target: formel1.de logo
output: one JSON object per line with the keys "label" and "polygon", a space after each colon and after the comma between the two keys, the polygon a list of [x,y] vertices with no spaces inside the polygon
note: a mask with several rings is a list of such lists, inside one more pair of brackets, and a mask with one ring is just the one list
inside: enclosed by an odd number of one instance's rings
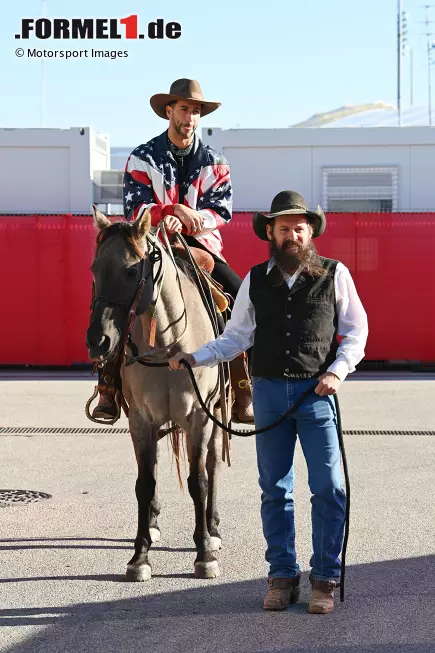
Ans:
{"label": "formel1.de logo", "polygon": [[181,24],[173,21],[168,22],[161,18],[148,23],[146,33],[139,32],[138,15],[131,15],[124,18],[71,18],[22,18],[21,23],[21,32],[14,35],[16,39],[29,39],[33,37],[40,39],[74,40],[95,39],[105,39],[109,40],[120,39],[142,39],[146,38],[153,39],[178,39],[182,32]]}

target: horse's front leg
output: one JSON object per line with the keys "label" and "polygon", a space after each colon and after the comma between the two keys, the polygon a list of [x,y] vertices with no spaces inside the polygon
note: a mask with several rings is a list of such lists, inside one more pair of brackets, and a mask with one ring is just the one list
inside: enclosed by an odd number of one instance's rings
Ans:
{"label": "horse's front leg", "polygon": [[195,529],[193,537],[196,546],[197,554],[194,565],[195,578],[214,578],[220,575],[218,563],[212,552],[210,536],[208,530],[207,519],[208,480],[206,466],[207,447],[211,432],[211,426],[204,427],[203,418],[190,425],[188,437],[191,441],[190,473],[188,479],[188,488],[194,504],[195,514]]}
{"label": "horse's front leg", "polygon": [[126,580],[135,582],[149,580],[151,576],[151,567],[148,557],[148,553],[152,540],[150,529],[151,508],[155,495],[156,484],[155,475],[157,447],[157,430],[137,413],[130,415],[130,428],[138,466],[138,475],[135,488],[138,505],[138,525],[137,534],[134,545],[135,553],[127,565]]}

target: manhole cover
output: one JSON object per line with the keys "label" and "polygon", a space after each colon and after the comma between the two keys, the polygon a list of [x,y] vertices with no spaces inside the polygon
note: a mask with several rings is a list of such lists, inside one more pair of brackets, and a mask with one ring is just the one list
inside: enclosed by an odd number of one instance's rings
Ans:
{"label": "manhole cover", "polygon": [[7,507],[20,504],[24,504],[35,503],[43,500],[52,498],[52,495],[43,492],[27,490],[0,489],[0,507]]}

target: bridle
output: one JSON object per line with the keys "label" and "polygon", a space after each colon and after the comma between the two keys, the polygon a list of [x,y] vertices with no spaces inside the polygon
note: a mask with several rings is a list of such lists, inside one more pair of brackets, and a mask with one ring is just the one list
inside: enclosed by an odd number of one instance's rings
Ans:
{"label": "bridle", "polygon": [[[138,248],[134,242],[127,238],[128,243],[139,257],[140,261],[139,282],[135,294],[131,303],[100,295],[95,296],[91,303],[91,310],[94,310],[96,304],[100,302],[104,303],[108,306],[120,306],[125,309],[128,314],[128,318],[124,329],[123,342],[124,347],[130,336],[138,310],[146,286],[150,278],[152,278],[153,289],[161,277],[163,265],[163,259],[162,252],[158,246],[154,238],[147,236],[148,250],[147,248],[148,256]],[[156,274],[154,276],[154,267],[156,263],[160,264]]]}
{"label": "bridle", "polygon": [[[152,278],[153,292],[157,288],[154,298],[150,304],[145,310],[151,309],[151,318],[150,349],[141,356],[167,354],[181,339],[184,335],[188,326],[187,311],[180,276],[180,271],[174,259],[167,234],[163,223],[160,223],[155,234],[146,236],[148,257],[139,249],[136,243],[126,236],[127,241],[141,261],[140,276],[136,292],[131,304],[101,295],[94,297],[91,303],[91,311],[99,301],[109,306],[121,306],[128,312],[128,316],[119,350],[119,355],[115,358],[118,363],[123,356],[128,357],[127,346],[134,356],[138,356],[139,351],[131,336],[136,317],[144,311],[138,311],[143,294],[150,277]],[[165,274],[165,263],[163,253],[164,246],[158,241],[160,232],[166,245],[166,252],[174,265],[179,289],[183,304],[184,327],[176,339],[168,345],[160,348],[155,348],[154,343],[156,327],[156,315],[157,305],[163,286]],[[96,252],[105,238],[103,235],[98,244]],[[154,275],[154,266],[159,263],[158,271]],[[105,361],[100,364],[104,365]]]}
{"label": "bridle", "polygon": [[[161,251],[160,253],[152,242],[153,251],[146,257],[132,242],[128,242],[133,246],[136,254],[140,257],[140,273],[138,286],[135,295],[131,304],[125,301],[120,301],[101,295],[94,297],[91,303],[91,310],[93,310],[97,302],[103,302],[110,306],[112,305],[121,306],[128,309],[129,315],[134,306],[136,310],[148,280],[152,274],[154,265],[157,260],[161,259]],[[161,267],[155,279],[153,276],[153,285],[154,285],[161,271]],[[147,261],[149,264],[149,268],[147,273],[145,275],[146,265]]]}

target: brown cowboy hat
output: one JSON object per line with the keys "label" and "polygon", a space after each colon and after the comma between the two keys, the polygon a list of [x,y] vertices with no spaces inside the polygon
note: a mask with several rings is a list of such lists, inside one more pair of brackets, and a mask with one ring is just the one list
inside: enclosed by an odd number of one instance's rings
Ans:
{"label": "brown cowboy hat", "polygon": [[282,215],[305,215],[308,221],[313,226],[313,233],[312,238],[316,238],[322,234],[326,227],[326,219],[323,211],[319,205],[315,211],[309,210],[303,197],[295,191],[287,190],[277,194],[272,201],[270,213],[266,215],[256,211],[253,217],[253,228],[256,235],[263,240],[268,241],[266,225],[269,220]]}
{"label": "brown cowboy hat", "polygon": [[150,99],[151,106],[156,114],[161,118],[168,119],[166,113],[166,107],[170,102],[180,100],[187,100],[201,103],[201,116],[207,115],[214,111],[221,106],[221,103],[208,101],[204,100],[201,88],[198,81],[184,78],[172,83],[168,94],[155,94]]}

